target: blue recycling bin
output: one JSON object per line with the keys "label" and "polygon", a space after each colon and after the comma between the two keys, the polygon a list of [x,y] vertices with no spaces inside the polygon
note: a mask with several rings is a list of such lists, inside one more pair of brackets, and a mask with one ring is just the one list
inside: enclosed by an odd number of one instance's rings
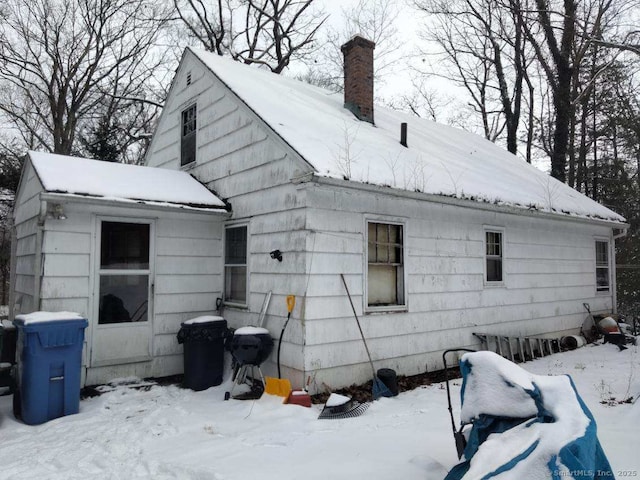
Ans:
{"label": "blue recycling bin", "polygon": [[14,395],[14,414],[21,417],[24,423],[31,425],[40,424],[62,416],[78,413],[79,408],[84,331],[88,324],[87,320],[75,314],[67,312],[36,312],[32,314],[17,316],[13,322],[18,331],[17,352],[18,369],[17,374],[17,399]]}

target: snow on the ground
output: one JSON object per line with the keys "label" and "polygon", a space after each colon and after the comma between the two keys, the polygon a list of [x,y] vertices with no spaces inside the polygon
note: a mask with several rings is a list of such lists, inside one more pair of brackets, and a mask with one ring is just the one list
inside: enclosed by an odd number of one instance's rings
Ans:
{"label": "snow on the ground", "polygon": [[[173,386],[155,386],[146,391],[119,386],[101,396],[81,401],[79,414],[53,420],[40,426],[27,426],[15,420],[11,412],[11,396],[0,397],[0,478],[5,479],[208,479],[224,480],[351,479],[442,479],[457,460],[447,407],[446,391],[443,384],[435,384],[376,401],[361,417],[338,420],[317,420],[322,406],[305,407],[282,404],[281,398],[267,395],[256,401],[223,400],[231,382],[227,380],[223,385],[199,393]],[[597,421],[599,438],[618,478],[640,476],[637,434],[640,423],[640,402],[618,404],[617,401],[640,395],[640,362],[637,346],[620,352],[616,346],[608,344],[588,347],[521,364],[527,371],[540,375],[570,374],[580,394]],[[456,380],[452,387],[455,418],[458,422],[460,380]]]}

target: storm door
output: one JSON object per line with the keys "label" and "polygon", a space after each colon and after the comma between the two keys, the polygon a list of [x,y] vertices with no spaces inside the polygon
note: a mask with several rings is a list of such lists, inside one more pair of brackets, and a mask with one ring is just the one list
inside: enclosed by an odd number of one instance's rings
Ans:
{"label": "storm door", "polygon": [[151,236],[152,224],[148,222],[129,222],[105,220],[99,220],[96,265],[94,313],[94,330],[92,350],[92,366],[97,366],[137,362],[151,359],[151,282],[152,274],[151,265],[152,251]]}

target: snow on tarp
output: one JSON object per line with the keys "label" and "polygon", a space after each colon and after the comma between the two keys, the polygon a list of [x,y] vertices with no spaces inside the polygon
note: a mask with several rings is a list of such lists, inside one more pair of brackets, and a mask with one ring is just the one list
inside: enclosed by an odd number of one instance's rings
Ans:
{"label": "snow on tarp", "polygon": [[[308,162],[314,167],[318,175],[407,190],[530,209],[624,222],[624,218],[479,136],[404,113],[375,105],[375,126],[359,120],[343,106],[343,96],[308,84],[235,62],[212,53],[189,48],[208,68]],[[405,121],[408,125],[408,149],[400,145],[400,125]]]}
{"label": "snow on tarp", "polygon": [[187,173],[181,171],[93,160],[82,158],[46,153],[30,151],[29,156],[45,190],[49,192],[102,197],[115,200],[131,200],[195,206],[202,208],[224,208],[225,204],[205,187]]}
{"label": "snow on tarp", "polygon": [[613,477],[612,470],[597,438],[595,420],[577,392],[570,376],[548,376],[534,375],[492,352],[465,353],[460,363],[463,376],[461,421],[473,424],[465,451],[465,461],[452,469],[445,480],[476,479],[601,479]]}

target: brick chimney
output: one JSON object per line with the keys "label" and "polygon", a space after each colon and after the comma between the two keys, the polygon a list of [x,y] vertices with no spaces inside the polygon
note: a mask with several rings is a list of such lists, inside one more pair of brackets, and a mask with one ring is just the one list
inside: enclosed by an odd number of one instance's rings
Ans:
{"label": "brick chimney", "polygon": [[373,51],[375,47],[375,43],[356,34],[345,44],[341,48],[344,58],[344,106],[360,119],[374,124],[374,109],[373,100],[374,96],[373,63]]}

